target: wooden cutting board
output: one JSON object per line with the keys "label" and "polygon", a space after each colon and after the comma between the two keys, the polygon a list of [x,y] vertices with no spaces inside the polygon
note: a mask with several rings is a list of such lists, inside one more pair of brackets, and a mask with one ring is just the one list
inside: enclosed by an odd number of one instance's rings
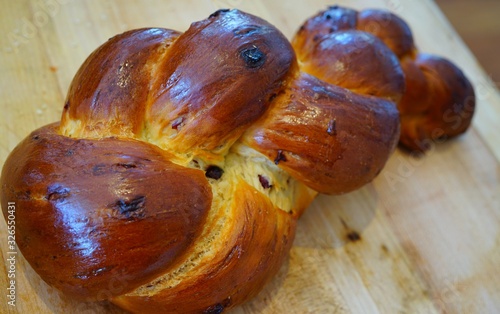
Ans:
{"label": "wooden cutting board", "polygon": [[[500,97],[490,80],[432,1],[391,0],[367,1],[339,1],[335,3],[356,8],[377,7],[388,8],[405,18],[412,28],[419,48],[424,51],[446,56],[461,66],[475,86],[478,102],[478,109],[471,129],[458,139],[434,146],[424,158],[415,158],[398,150],[389,161],[387,166],[374,182],[358,191],[342,196],[320,196],[301,219],[290,257],[274,280],[251,302],[235,309],[234,313],[482,313],[500,313]],[[306,18],[334,3],[326,1],[253,1],[231,0],[179,1],[125,1],[27,0],[21,1],[4,1],[0,13],[0,83],[1,117],[0,165],[17,143],[34,129],[59,119],[67,89],[74,73],[91,51],[115,34],[134,28],[156,26],[185,31],[192,22],[205,18],[218,8],[234,7],[262,17],[276,26],[289,38]],[[41,281],[19,253],[15,264],[17,301],[15,307],[7,305],[9,254],[6,224],[1,218],[0,229],[2,260],[0,274],[0,313],[122,313],[119,309],[107,303],[78,303],[68,299]]]}

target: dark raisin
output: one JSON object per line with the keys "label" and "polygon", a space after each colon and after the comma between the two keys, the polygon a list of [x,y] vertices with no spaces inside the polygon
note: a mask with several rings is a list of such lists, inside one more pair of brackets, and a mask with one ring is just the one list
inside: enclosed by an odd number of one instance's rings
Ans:
{"label": "dark raisin", "polygon": [[48,187],[48,189],[46,198],[50,201],[58,201],[63,200],[68,197],[70,193],[70,189],[64,187],[60,185],[52,185]]}
{"label": "dark raisin", "polygon": [[218,180],[219,179],[220,179],[223,174],[224,171],[219,167],[214,165],[212,165],[208,167],[205,174],[206,177]]}
{"label": "dark raisin", "polygon": [[179,117],[175,119],[172,123],[172,129],[178,130],[178,129],[181,125],[183,123],[184,119],[183,117]]}
{"label": "dark raisin", "polygon": [[209,307],[203,311],[203,314],[219,314],[223,312],[224,311],[224,307],[222,304],[218,303],[218,304],[213,305]]}
{"label": "dark raisin", "polygon": [[247,67],[250,68],[256,68],[260,67],[265,63],[266,57],[264,53],[257,46],[253,45],[252,46],[241,51],[240,55],[243,60],[244,60]]}
{"label": "dark raisin", "polygon": [[272,187],[272,186],[269,181],[265,176],[259,174],[258,176],[259,180],[259,181],[261,185],[264,189],[268,189]]}
{"label": "dark raisin", "polygon": [[336,119],[334,119],[329,121],[327,129],[327,133],[330,135],[337,135],[336,124]]}
{"label": "dark raisin", "polygon": [[138,196],[131,200],[126,200],[122,199],[118,200],[115,204],[115,208],[119,211],[119,213],[123,215],[127,218],[135,217],[139,217],[142,216],[145,207],[145,203],[146,197],[144,196]]}
{"label": "dark raisin", "polygon": [[284,155],[282,150],[278,150],[276,158],[275,157],[274,162],[277,166],[282,160],[283,162],[287,161],[286,156]]}
{"label": "dark raisin", "polygon": [[350,231],[347,235],[348,240],[352,242],[356,242],[361,240],[361,237],[358,232],[354,231]]}

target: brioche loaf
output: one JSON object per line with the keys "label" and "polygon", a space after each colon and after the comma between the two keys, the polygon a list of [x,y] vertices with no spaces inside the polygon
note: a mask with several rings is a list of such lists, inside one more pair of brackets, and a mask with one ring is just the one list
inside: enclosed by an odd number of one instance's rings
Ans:
{"label": "brioche loaf", "polygon": [[[401,134],[400,143],[408,149],[416,151],[424,151],[430,148],[435,140],[442,140],[462,134],[470,125],[475,108],[475,95],[472,85],[460,69],[450,61],[442,57],[418,52],[415,46],[409,25],[395,14],[385,10],[371,9],[360,11],[337,6],[332,6],[310,18],[301,26],[291,42],[302,65],[302,70],[332,84],[354,89],[365,94],[387,97],[396,101],[401,115]],[[373,55],[373,47],[366,46],[368,40],[384,45],[395,53],[395,57],[385,62],[400,62],[405,78],[405,92],[400,100],[395,96],[392,86],[382,83],[387,81],[392,82],[393,78],[387,76],[395,73],[379,71],[388,65],[378,62],[373,63],[366,55]],[[363,42],[360,38],[366,38]],[[379,41],[371,36],[377,37]]]}
{"label": "brioche loaf", "polygon": [[[1,178],[1,202],[17,201],[17,243],[25,258],[45,282],[72,297],[87,300],[109,300],[131,312],[152,313],[218,313],[242,303],[258,293],[265,283],[278,271],[292,244],[297,219],[318,193],[338,194],[354,190],[373,179],[380,172],[399,139],[399,115],[394,102],[403,92],[403,73],[393,53],[373,37],[368,39],[366,61],[375,60],[381,75],[380,81],[350,85],[351,90],[328,83],[301,71],[290,43],[277,29],[260,18],[235,10],[221,10],[194,24],[185,33],[159,28],[136,29],[113,37],[92,53],[77,72],[71,84],[60,121],[36,130],[16,147],[5,162]],[[373,96],[359,94],[364,88],[381,90]]]}

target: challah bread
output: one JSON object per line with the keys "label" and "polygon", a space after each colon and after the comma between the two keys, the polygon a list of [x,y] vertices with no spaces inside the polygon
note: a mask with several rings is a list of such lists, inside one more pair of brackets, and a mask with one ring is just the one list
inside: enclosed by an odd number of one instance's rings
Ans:
{"label": "challah bread", "polygon": [[[391,99],[363,95],[326,83],[300,71],[292,46],[276,28],[259,18],[236,10],[222,10],[193,25],[184,33],[158,28],[133,30],[112,38],[92,53],[79,70],[71,84],[60,122],[37,129],[16,147],[5,162],[1,179],[1,202],[17,201],[16,230],[18,246],[34,270],[49,284],[73,297],[88,300],[109,300],[131,312],[152,313],[219,313],[244,302],[259,292],[263,285],[277,272],[292,245],[297,219],[318,193],[341,193],[350,191],[372,180],[383,167],[399,138],[399,114]],[[386,61],[384,55],[378,56],[381,64],[387,65],[385,77],[402,80],[402,71],[389,52]],[[395,96],[397,88],[386,88]]]}
{"label": "challah bread", "polygon": [[[415,46],[410,28],[400,17],[387,11],[374,9],[358,11],[337,6],[332,6],[307,20],[300,28],[293,39],[292,44],[302,65],[302,70],[330,83],[349,88],[353,87],[362,93],[390,98],[397,101],[401,117],[401,133],[400,144],[412,150],[423,151],[431,147],[432,141],[450,138],[463,133],[470,125],[475,107],[475,97],[473,87],[460,69],[445,58],[433,55],[419,53]],[[394,97],[389,86],[380,87],[380,80],[385,80],[377,70],[385,66],[381,62],[371,63],[363,62],[364,55],[373,53],[358,41],[360,37],[368,37],[368,33],[376,37],[394,52],[404,72],[405,82],[405,92],[400,100]]]}
{"label": "challah bread", "polygon": [[306,73],[302,73],[288,87],[288,89],[277,97],[273,105],[264,116],[250,127],[242,138],[242,142],[265,155],[297,179],[318,192],[329,194],[338,194],[352,191],[371,181],[382,169],[397,143],[397,139],[393,135],[399,133],[398,116],[394,103],[381,98],[368,97],[348,92],[344,89],[324,82]]}

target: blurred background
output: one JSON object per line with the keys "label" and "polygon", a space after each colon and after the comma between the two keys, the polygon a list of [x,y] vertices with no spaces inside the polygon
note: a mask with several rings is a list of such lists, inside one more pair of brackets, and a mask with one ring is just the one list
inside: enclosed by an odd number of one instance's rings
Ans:
{"label": "blurred background", "polygon": [[491,79],[499,90],[500,87],[500,0],[435,0],[438,5],[467,45],[474,54],[486,73]]}

